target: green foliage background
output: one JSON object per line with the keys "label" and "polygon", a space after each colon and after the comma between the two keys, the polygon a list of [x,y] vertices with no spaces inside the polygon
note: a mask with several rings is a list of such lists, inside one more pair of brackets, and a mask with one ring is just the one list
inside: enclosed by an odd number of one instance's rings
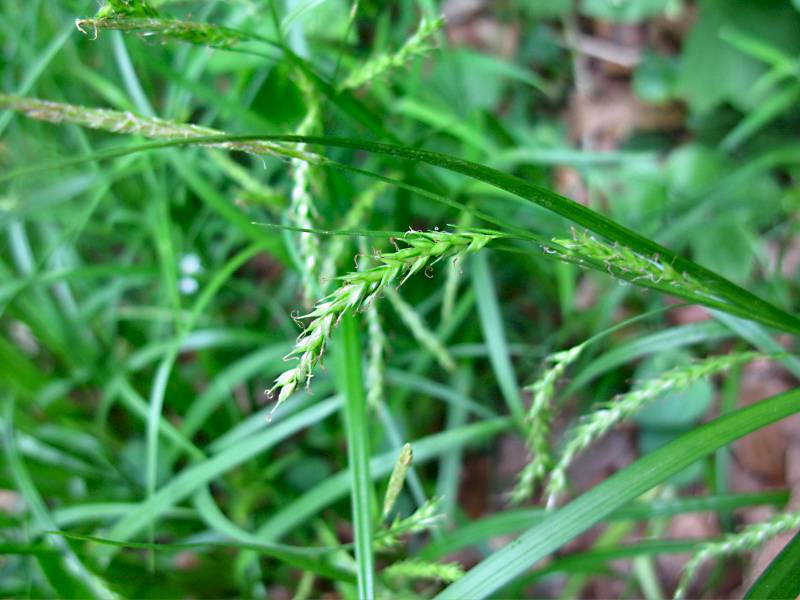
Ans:
{"label": "green foliage background", "polygon": [[[633,525],[700,510],[717,511],[724,532],[733,532],[732,509],[763,504],[784,507],[788,491],[731,492],[728,444],[799,409],[795,391],[736,412],[738,369],[661,397],[636,417],[639,460],[578,497],[556,513],[544,511],[542,496],[519,508],[507,504],[515,479],[496,476],[474,489],[461,483],[481,459],[499,471],[502,443],[531,436],[530,389],[551,354],[590,340],[553,391],[553,411],[570,422],[673,367],[727,352],[759,349],[797,378],[797,253],[800,12],[789,0],[497,2],[487,12],[496,23],[518,28],[519,40],[509,57],[453,43],[446,35],[457,19],[410,45],[422,17],[433,21],[444,8],[431,0],[398,3],[326,1],[127,2],[0,0],[0,109],[0,146],[0,396],[4,461],[0,467],[0,594],[11,597],[298,597],[535,596],[555,576],[563,593],[578,596],[595,573],[620,578],[633,594],[656,598],[675,590],[652,570],[652,555],[697,549],[704,541],[613,544],[539,564],[600,521],[624,537]],[[375,322],[364,311],[347,314],[310,389],[300,389],[272,416],[267,396],[299,332],[296,320],[338,283],[309,268],[309,255],[341,276],[394,249],[405,232],[422,229],[441,236],[460,227],[489,227],[502,236],[456,265],[438,261],[375,304]],[[661,19],[691,23],[672,52],[646,47],[629,79],[637,101],[686,111],[680,126],[634,134],[612,151],[583,147],[570,134],[564,112],[576,87],[575,59],[563,32],[588,23],[651,23]],[[281,158],[179,144],[142,151],[144,139],[81,127],[62,115],[60,125],[22,117],[19,96],[94,107],[212,128],[229,136],[312,135],[316,140],[272,139],[287,151]],[[401,447],[410,441],[414,457],[390,520],[379,517],[382,496]],[[564,166],[577,173],[594,213],[551,193]],[[712,307],[710,320],[681,324],[672,319],[675,298]],[[794,585],[785,557],[800,553],[794,542],[755,590]],[[292,153],[309,151],[363,171],[312,165],[303,181]],[[309,224],[328,233],[297,231],[296,198],[304,192],[313,202]],[[74,22],[98,10],[123,32]],[[645,561],[630,572],[609,569],[619,556]],[[524,531],[518,541],[496,552],[489,540]],[[455,564],[467,546],[475,553],[464,578]],[[384,375],[379,389],[369,371],[376,365]]]}

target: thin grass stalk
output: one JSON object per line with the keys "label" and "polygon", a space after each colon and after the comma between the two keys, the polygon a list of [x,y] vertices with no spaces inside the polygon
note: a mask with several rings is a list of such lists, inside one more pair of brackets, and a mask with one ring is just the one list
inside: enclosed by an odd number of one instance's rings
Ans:
{"label": "thin grass stalk", "polygon": [[[378,309],[377,303],[371,303],[366,308],[366,315],[368,330],[368,358],[366,378],[367,388],[367,403],[374,410],[384,401],[385,391],[385,373],[386,367],[384,358],[386,346],[386,338]],[[366,239],[361,237],[359,241],[359,247],[362,257],[367,255]],[[361,261],[358,266],[361,270],[367,269],[367,261]]]}
{"label": "thin grass stalk", "polygon": [[[454,261],[450,263],[447,274],[441,308],[441,318],[443,321],[453,314],[459,287],[463,272],[462,265],[458,262]],[[473,214],[468,210],[460,211],[457,227],[462,228],[468,228],[473,223]]]}
{"label": "thin grass stalk", "polygon": [[428,350],[442,368],[451,373],[455,371],[456,364],[450,353],[434,332],[411,305],[404,300],[396,290],[388,287],[385,294],[390,303],[419,344],[424,348]]}
{"label": "thin grass stalk", "polygon": [[370,475],[370,465],[369,430],[364,385],[361,364],[361,347],[357,321],[351,313],[343,316],[338,350],[337,373],[339,384],[345,396],[345,422],[352,491],[351,495],[352,521],[354,529],[355,555],[357,564],[358,588],[358,597],[363,600],[372,600],[375,596],[373,540],[372,497],[372,481]]}

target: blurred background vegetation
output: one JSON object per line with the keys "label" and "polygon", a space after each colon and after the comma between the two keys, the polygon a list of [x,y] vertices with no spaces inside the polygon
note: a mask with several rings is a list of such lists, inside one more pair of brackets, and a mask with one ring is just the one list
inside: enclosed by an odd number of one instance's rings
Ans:
{"label": "blurred background vegetation", "polygon": [[[317,369],[311,390],[299,390],[266,425],[269,389],[300,330],[295,322],[332,282],[374,252],[394,249],[388,237],[310,235],[263,224],[393,232],[484,225],[466,213],[358,174],[266,157],[188,146],[69,165],[62,160],[141,142],[69,124],[55,125],[0,111],[0,389],[4,458],[0,467],[0,594],[9,597],[356,597],[347,441],[333,369]],[[696,261],[791,313],[798,312],[800,121],[800,4],[787,0],[634,0],[436,1],[255,0],[151,1],[160,18],[221,25],[278,43],[217,43],[150,31],[112,31],[74,23],[101,8],[95,0],[0,0],[0,92],[192,123],[230,133],[305,133],[364,138],[430,149],[488,165],[557,191]],[[543,496],[512,508],[507,499],[528,459],[524,431],[503,416],[528,403],[545,358],[636,316],[645,316],[587,345],[558,386],[552,444],[587,411],[678,365],[736,350],[793,351],[796,338],[775,335],[756,325],[530,252],[486,251],[453,268],[443,262],[378,304],[374,322],[361,317],[364,346],[383,343],[383,386],[370,406],[368,428],[377,503],[403,442],[413,442],[415,459],[394,510],[401,518],[417,515],[411,533],[376,548],[379,596],[431,597],[451,578],[444,565],[471,567],[542,518]],[[523,597],[664,597],[672,594],[692,550],[785,508],[800,480],[797,422],[778,423],[712,455],[652,490],[633,513],[574,538],[551,563],[502,588],[504,595]],[[568,496],[575,496],[704,421],[794,387],[800,365],[791,356],[779,363],[760,359],[660,397],[628,423],[612,431],[572,464]],[[577,235],[565,219],[488,185],[418,163],[330,148],[325,155],[424,188],[547,238]],[[779,537],[742,557],[708,561],[692,591],[725,598],[746,588],[787,538]],[[1,176],[59,160],[33,176]],[[313,205],[304,220],[297,215],[298,194]],[[88,537],[118,540],[128,548],[92,541]],[[438,513],[434,528],[419,507]],[[631,547],[622,557],[601,553]],[[308,255],[317,261],[310,281]]]}

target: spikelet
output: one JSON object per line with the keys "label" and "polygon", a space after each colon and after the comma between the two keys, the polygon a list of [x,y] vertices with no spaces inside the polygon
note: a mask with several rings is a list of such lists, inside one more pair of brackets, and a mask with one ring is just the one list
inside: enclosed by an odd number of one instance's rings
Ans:
{"label": "spikelet", "polygon": [[765,522],[754,524],[737,533],[727,535],[723,540],[705,543],[694,554],[690,561],[685,565],[681,579],[673,595],[676,600],[684,598],[695,575],[703,562],[713,558],[717,558],[742,553],[760,548],[768,540],[782,533],[795,530],[800,527],[800,511],[779,514]]}
{"label": "spikelet", "polygon": [[410,444],[406,443],[402,448],[394,467],[389,480],[384,498],[382,513],[382,518],[386,519],[391,512],[404,485],[407,473],[413,461],[413,452]]}
{"label": "spikelet", "polygon": [[429,51],[432,47],[428,39],[444,25],[444,19],[440,17],[435,19],[422,18],[417,30],[403,45],[399,50],[392,54],[382,53],[370,59],[363,65],[351,73],[341,85],[341,89],[355,89],[382,76],[390,70],[404,66],[413,58]]}
{"label": "spikelet", "polygon": [[392,579],[399,579],[403,578],[414,579],[433,579],[448,583],[455,581],[464,575],[464,569],[459,563],[438,563],[426,561],[419,559],[409,559],[396,562],[384,569],[382,573],[386,576]]}
{"label": "spikelet", "polygon": [[[0,109],[14,110],[31,118],[58,124],[64,122],[117,134],[137,135],[154,140],[188,140],[225,135],[221,131],[192,124],[185,124],[153,117],[142,117],[129,112],[101,109],[37,99],[0,94]],[[249,141],[199,141],[198,145],[259,155],[268,155],[278,157],[300,158],[318,164],[324,163],[325,159],[318,155],[293,149],[275,143],[255,140]]]}
{"label": "spikelet", "polygon": [[[291,192],[290,219],[293,225],[299,228],[309,230],[314,229],[315,225],[316,210],[312,197],[311,184],[312,172],[310,163],[301,159],[292,159],[291,164],[293,183]],[[298,235],[298,252],[300,256],[305,301],[309,306],[319,294],[320,286],[320,263],[319,240],[316,234],[309,231],[301,231]],[[308,111],[297,130],[297,135],[307,135],[313,132],[319,121],[319,105],[309,83],[303,79],[302,86]],[[297,144],[297,150],[302,153],[306,150],[306,144]]]}
{"label": "spikelet", "polygon": [[441,513],[441,506],[442,498],[432,498],[419,507],[413,514],[403,519],[395,518],[391,525],[375,533],[374,547],[377,553],[394,549],[400,544],[402,536],[425,532],[439,525],[445,516]]}
{"label": "spikelet", "polygon": [[545,254],[556,255],[560,259],[583,267],[602,266],[613,276],[622,278],[630,282],[657,285],[663,288],[671,288],[675,291],[717,300],[715,293],[702,282],[686,273],[682,273],[656,255],[646,256],[618,243],[610,244],[595,237],[586,232],[578,232],[573,229],[573,238],[553,239],[554,247],[544,247]]}
{"label": "spikelet", "polygon": [[755,352],[739,353],[713,357],[669,370],[646,382],[639,388],[621,395],[598,410],[588,415],[570,432],[568,441],[557,463],[551,473],[547,489],[549,507],[555,506],[558,496],[566,489],[567,471],[574,459],[596,440],[617,424],[634,415],[647,404],[669,391],[685,389],[701,379],[751,361],[763,355]]}
{"label": "spikelet", "polygon": [[412,275],[429,267],[438,261],[447,258],[457,259],[481,249],[496,236],[474,231],[444,232],[440,231],[422,232],[412,231],[395,240],[407,246],[394,252],[378,254],[372,258],[380,265],[369,269],[349,273],[340,278],[340,286],[328,295],[317,302],[312,311],[302,318],[312,319],[297,339],[294,349],[285,358],[299,360],[296,366],[282,373],[268,391],[269,396],[279,392],[275,409],[301,385],[309,383],[314,368],[321,360],[332,331],[344,313],[368,306],[390,285],[401,285]]}
{"label": "spikelet", "polygon": [[569,349],[551,354],[545,358],[545,365],[549,365],[534,383],[526,387],[532,394],[532,402],[526,417],[527,436],[526,445],[530,455],[530,460],[520,473],[517,484],[511,494],[510,500],[512,504],[518,504],[528,499],[534,493],[536,484],[545,478],[553,465],[549,436],[553,417],[552,403],[555,396],[556,385],[566,369],[571,364],[579,357],[586,344],[581,344]]}

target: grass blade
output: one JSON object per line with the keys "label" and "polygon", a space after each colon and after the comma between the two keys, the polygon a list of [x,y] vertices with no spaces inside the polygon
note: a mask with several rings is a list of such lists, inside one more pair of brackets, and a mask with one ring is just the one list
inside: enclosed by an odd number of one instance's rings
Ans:
{"label": "grass blade", "polygon": [[472,257],[472,275],[481,327],[484,338],[490,351],[489,356],[497,381],[510,412],[518,422],[522,422],[524,418],[524,410],[517,380],[510,360],[510,356],[495,286],[490,273],[487,256],[479,253]]}
{"label": "grass blade", "polygon": [[[789,491],[781,491],[720,495],[695,498],[691,497],[647,502],[635,501],[625,505],[608,515],[603,521],[641,521],[691,513],[728,511],[750,506],[769,505],[780,509],[789,499]],[[441,539],[430,542],[420,553],[420,557],[429,560],[435,560],[464,548],[486,542],[496,537],[515,534],[538,524],[553,513],[543,508],[509,510],[482,518],[461,526]]]}
{"label": "grass blade", "polygon": [[78,535],[59,531],[47,532],[70,539],[120,548],[178,552],[195,549],[222,548],[235,548],[241,550],[253,551],[276,559],[302,570],[308,570],[333,579],[351,582],[355,580],[350,573],[319,560],[315,555],[332,552],[334,549],[323,548],[318,551],[307,551],[289,546],[239,542],[175,543],[155,543],[123,541],[93,536]]}
{"label": "grass blade", "polygon": [[262,430],[219,453],[182,471],[163,486],[151,497],[138,505],[110,528],[108,537],[122,541],[128,540],[159,517],[162,513],[193,493],[201,487],[229,470],[271,447],[284,439],[332,414],[341,406],[341,399],[336,397],[318,403],[307,409],[286,419],[268,426],[264,424]]}
{"label": "grass blade", "polygon": [[[775,306],[710,270],[623,226],[609,218],[550,190],[517,177],[478,163],[436,152],[394,144],[379,143],[357,139],[321,136],[275,135],[227,135],[203,137],[209,130],[191,129],[195,143],[262,142],[265,151],[288,156],[293,154],[290,149],[270,146],[264,142],[285,142],[346,148],[408,160],[459,173],[509,193],[553,212],[638,254],[641,260],[669,266],[671,270],[695,280],[713,292],[718,298],[693,295],[693,301],[722,309],[728,303],[731,312],[795,334],[800,334],[800,318]],[[164,137],[159,130],[165,125],[171,127],[175,124],[154,120],[131,119],[113,111],[104,111],[0,94],[0,108],[9,108],[45,120],[64,120],[79,122],[91,127],[99,127],[87,121],[87,114],[99,114],[117,128],[121,118],[128,128],[147,127],[149,137]],[[179,145],[175,139],[162,146]],[[321,160],[317,157],[298,156],[312,160]],[[102,124],[99,128],[111,129]],[[328,165],[333,166],[333,161],[327,161]]]}
{"label": "grass blade", "polygon": [[336,373],[340,388],[345,397],[345,424],[348,443],[348,460],[350,467],[352,492],[351,499],[355,546],[355,553],[358,570],[358,594],[361,599],[371,600],[375,597],[374,586],[374,559],[372,549],[372,515],[371,506],[373,490],[370,475],[369,431],[361,361],[361,347],[357,321],[353,315],[347,314],[342,317],[339,333]]}

